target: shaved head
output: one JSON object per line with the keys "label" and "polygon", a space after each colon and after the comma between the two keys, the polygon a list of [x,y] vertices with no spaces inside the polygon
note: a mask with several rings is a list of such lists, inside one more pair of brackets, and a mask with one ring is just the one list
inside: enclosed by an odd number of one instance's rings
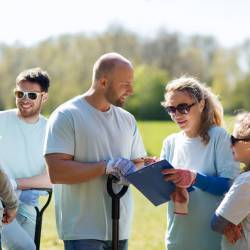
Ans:
{"label": "shaved head", "polygon": [[93,71],[92,84],[96,83],[99,79],[112,73],[116,65],[125,64],[131,67],[132,69],[132,65],[130,61],[121,55],[117,53],[109,53],[102,55],[95,63],[93,69]]}

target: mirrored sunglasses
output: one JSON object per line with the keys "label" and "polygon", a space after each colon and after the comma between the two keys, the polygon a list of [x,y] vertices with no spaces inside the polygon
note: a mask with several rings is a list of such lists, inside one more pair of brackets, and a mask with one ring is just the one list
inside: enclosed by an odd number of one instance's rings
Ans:
{"label": "mirrored sunglasses", "polygon": [[39,92],[31,92],[18,90],[14,90],[15,97],[18,99],[28,98],[28,99],[32,100],[36,100],[39,94],[40,95],[43,93]]}
{"label": "mirrored sunglasses", "polygon": [[232,146],[236,144],[237,142],[241,141],[250,142],[250,138],[235,138],[232,134],[230,138]]}
{"label": "mirrored sunglasses", "polygon": [[175,114],[176,114],[176,110],[177,111],[181,114],[188,114],[192,106],[193,106],[197,103],[196,102],[191,104],[183,103],[179,104],[175,107],[176,106],[168,106],[167,105],[166,110],[170,115]]}

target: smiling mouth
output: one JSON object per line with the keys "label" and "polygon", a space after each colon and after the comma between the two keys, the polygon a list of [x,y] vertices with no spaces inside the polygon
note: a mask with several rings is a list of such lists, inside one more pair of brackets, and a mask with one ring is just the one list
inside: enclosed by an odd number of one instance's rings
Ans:
{"label": "smiling mouth", "polygon": [[20,105],[22,109],[27,109],[31,108],[31,105],[29,104],[22,104]]}
{"label": "smiling mouth", "polygon": [[177,121],[178,126],[179,125],[182,125],[186,123],[186,121]]}

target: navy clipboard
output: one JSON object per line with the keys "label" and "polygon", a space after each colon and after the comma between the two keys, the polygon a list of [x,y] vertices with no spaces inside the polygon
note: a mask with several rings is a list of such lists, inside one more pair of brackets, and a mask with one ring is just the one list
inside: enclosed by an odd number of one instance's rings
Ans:
{"label": "navy clipboard", "polygon": [[171,182],[166,182],[163,177],[164,177],[162,173],[160,172],[164,169],[174,168],[173,167],[169,162],[165,160],[161,160],[161,161],[151,164],[137,171],[126,176],[126,179],[131,183],[150,201],[156,206],[157,206],[170,200],[170,193],[174,191],[175,189],[175,185]]}

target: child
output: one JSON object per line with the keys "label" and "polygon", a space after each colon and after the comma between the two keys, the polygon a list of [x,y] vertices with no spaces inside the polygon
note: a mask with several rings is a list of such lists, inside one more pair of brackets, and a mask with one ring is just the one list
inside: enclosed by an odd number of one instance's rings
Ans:
{"label": "child", "polygon": [[235,160],[236,160],[245,164],[244,172],[236,179],[215,213],[211,222],[212,229],[224,235],[222,243],[222,249],[249,250],[250,248],[250,170],[250,112],[238,115],[231,140],[232,149]]}
{"label": "child", "polygon": [[[163,170],[166,181],[173,181],[176,185],[176,191],[172,195],[173,202],[168,202],[168,230],[166,234],[166,246],[168,250],[220,250],[220,245],[221,237],[211,230],[210,225],[210,219],[223,195],[229,189],[231,180],[236,177],[239,172],[239,164],[234,161],[230,146],[230,138],[226,131],[221,127],[223,118],[223,110],[221,105],[213,93],[197,80],[191,77],[182,77],[169,83],[166,87],[164,106],[174,122],[180,127],[181,132],[171,135],[165,139],[161,154],[161,159],[167,159],[176,169]],[[177,202],[183,203],[183,207],[177,207]],[[193,190],[189,194],[187,190],[191,186]]]}
{"label": "child", "polygon": [[[6,174],[0,169],[0,195],[2,203],[0,201],[0,231],[2,227],[2,221],[4,224],[8,224],[9,223],[15,218],[17,209],[18,203],[15,193],[9,180]],[[2,249],[1,246],[1,233],[0,236],[0,250]],[[3,209],[2,204],[3,202],[4,207]]]}

